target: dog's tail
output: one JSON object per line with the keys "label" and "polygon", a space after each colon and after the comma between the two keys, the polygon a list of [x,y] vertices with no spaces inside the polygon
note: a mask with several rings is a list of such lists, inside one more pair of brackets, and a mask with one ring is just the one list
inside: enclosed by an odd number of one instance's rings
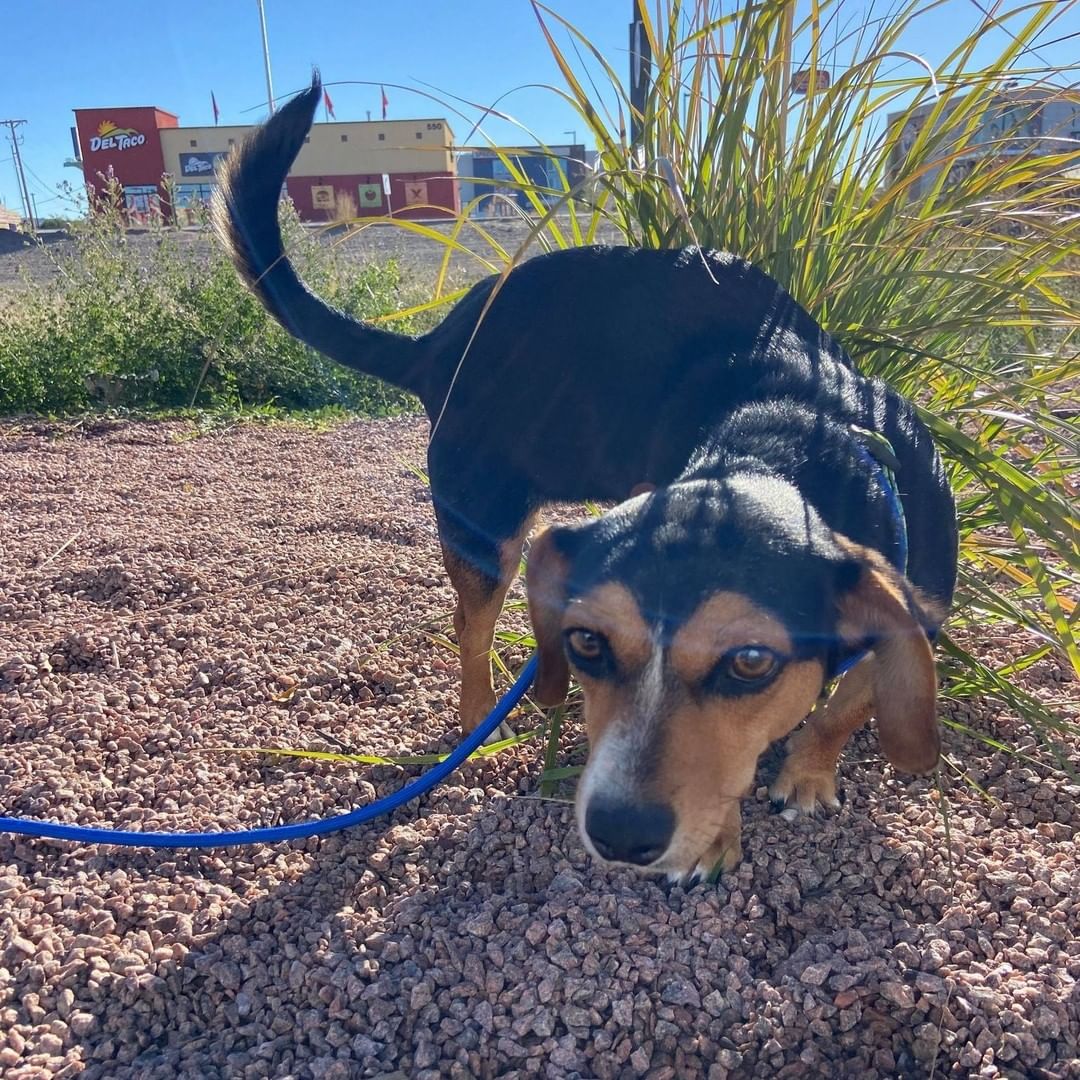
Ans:
{"label": "dog's tail", "polygon": [[293,335],[343,365],[421,394],[425,379],[423,350],[414,338],[382,330],[358,320],[322,301],[301,282],[285,255],[278,219],[278,206],[284,181],[309,131],[323,90],[316,70],[309,89],[295,97],[255,131],[233,152],[222,170],[211,208],[214,226],[240,272],[271,315]]}

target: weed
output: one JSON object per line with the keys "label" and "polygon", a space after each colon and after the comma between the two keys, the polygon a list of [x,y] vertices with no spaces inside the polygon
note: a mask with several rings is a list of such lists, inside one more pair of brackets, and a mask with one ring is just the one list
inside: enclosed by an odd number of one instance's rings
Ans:
{"label": "weed", "polygon": [[[88,219],[73,226],[74,252],[58,259],[53,283],[28,287],[10,295],[0,311],[0,414],[35,412],[61,414],[99,407],[174,409],[194,405],[243,413],[259,408],[290,410],[336,407],[369,415],[386,415],[416,407],[412,397],[375,379],[357,376],[296,341],[267,315],[220,249],[190,243],[191,235],[158,226],[137,240],[124,229],[121,190],[115,183],[105,184]],[[395,264],[356,268],[311,236],[288,205],[283,210],[283,227],[295,262],[314,289],[347,312],[368,319],[401,307],[402,276]],[[405,320],[401,328],[405,333],[419,324]]]}

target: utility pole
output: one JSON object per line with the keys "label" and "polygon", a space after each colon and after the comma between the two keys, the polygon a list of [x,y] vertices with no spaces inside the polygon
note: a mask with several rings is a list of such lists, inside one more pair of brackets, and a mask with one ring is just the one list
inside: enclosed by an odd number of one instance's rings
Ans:
{"label": "utility pole", "polygon": [[641,142],[643,133],[643,119],[648,99],[651,79],[651,48],[644,26],[644,0],[633,0],[632,21],[629,27],[630,53],[630,88],[631,124],[630,143],[632,148],[638,147]]}
{"label": "utility pole", "polygon": [[14,160],[16,167],[20,190],[20,196],[23,203],[25,216],[30,225],[31,232],[37,232],[33,214],[33,210],[26,181],[19,149],[19,141],[16,131],[17,127],[27,122],[21,119],[0,120],[0,124],[8,126],[10,131]]}
{"label": "utility pole", "polygon": [[270,115],[274,114],[274,97],[272,85],[271,71],[266,22],[263,0],[257,0],[261,30],[268,108]]}

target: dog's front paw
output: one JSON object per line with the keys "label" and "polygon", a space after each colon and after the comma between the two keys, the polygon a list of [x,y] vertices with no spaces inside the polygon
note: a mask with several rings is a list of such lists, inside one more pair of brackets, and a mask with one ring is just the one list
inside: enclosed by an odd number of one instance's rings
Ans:
{"label": "dog's front paw", "polygon": [[775,804],[796,809],[808,814],[814,813],[818,805],[830,809],[839,809],[841,804],[837,796],[835,767],[822,765],[808,754],[804,755],[796,750],[789,754],[778,777],[770,788],[770,797]]}
{"label": "dog's front paw", "polygon": [[742,860],[741,836],[738,832],[731,835],[720,837],[700,858],[691,870],[680,873],[669,873],[668,878],[670,883],[689,888],[700,882],[715,883],[723,873],[732,872]]}
{"label": "dog's front paw", "polygon": [[467,735],[476,729],[488,716],[496,703],[495,692],[487,690],[470,694],[463,692],[459,710],[459,716],[462,733]]}

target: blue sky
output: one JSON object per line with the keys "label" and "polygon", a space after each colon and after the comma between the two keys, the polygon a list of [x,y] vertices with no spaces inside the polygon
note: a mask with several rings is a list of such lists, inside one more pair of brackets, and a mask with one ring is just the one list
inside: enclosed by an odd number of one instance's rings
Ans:
{"label": "blue sky", "polygon": [[[28,121],[20,130],[28,183],[41,215],[70,209],[56,191],[62,180],[81,185],[81,172],[62,166],[71,153],[72,108],[154,104],[180,115],[181,124],[211,124],[210,91],[216,94],[223,123],[248,123],[265,117],[265,94],[256,0],[187,0],[174,5],[106,4],[88,0],[5,0],[4,9],[5,57],[0,72],[0,119],[15,117]],[[528,0],[319,0],[265,0],[276,95],[301,88],[316,63],[327,81],[366,80],[387,85],[390,118],[444,114],[446,110],[397,84],[423,89],[423,83],[483,104],[524,83],[559,83],[559,76]],[[548,0],[548,4],[580,28],[621,73],[626,67],[630,0]],[[572,109],[548,91],[518,91],[501,105],[548,143],[568,142],[565,131],[584,128]],[[949,0],[926,19],[907,46],[936,63],[981,17],[975,0]],[[338,119],[365,119],[366,110],[379,117],[379,86],[337,85],[330,89]],[[6,128],[0,128],[0,202],[18,208],[19,198]],[[1039,49],[1050,64],[1073,64],[1080,51],[1080,38]],[[527,141],[506,125],[487,125],[491,137],[509,142]],[[1080,30],[1080,9],[1076,8],[1048,37]],[[450,115],[457,138],[464,139],[469,124]],[[869,7],[860,0],[849,0],[852,15]]]}

